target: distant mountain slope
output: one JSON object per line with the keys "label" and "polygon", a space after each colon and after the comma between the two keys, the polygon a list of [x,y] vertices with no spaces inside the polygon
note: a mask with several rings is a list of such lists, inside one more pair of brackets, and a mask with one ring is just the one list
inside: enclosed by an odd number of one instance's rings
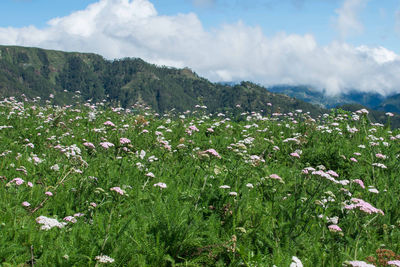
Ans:
{"label": "distant mountain slope", "polygon": [[[305,86],[300,86],[280,85],[278,86],[273,86],[268,88],[269,91],[277,93],[282,93],[295,98],[326,108],[331,108],[346,104],[352,104],[356,103],[372,109],[378,109],[383,111],[398,112],[400,111],[400,102],[397,102],[397,105],[394,104],[395,100],[391,101],[391,97],[386,98],[380,94],[374,93],[369,93],[359,92],[354,90],[349,93],[336,96],[328,96],[323,92],[311,87]],[[386,101],[390,101],[385,105]]]}
{"label": "distant mountain slope", "polygon": [[386,111],[391,112],[395,112],[399,114],[400,114],[400,94],[396,94],[388,97],[377,106],[377,109]]}
{"label": "distant mountain slope", "polygon": [[[43,99],[49,99],[50,94],[55,94],[54,103],[59,104],[69,104],[75,91],[81,91],[82,101],[92,99],[95,103],[105,99],[110,102],[124,107],[128,107],[139,101],[145,102],[158,112],[164,112],[174,108],[179,111],[191,109],[197,104],[206,105],[210,112],[233,109],[238,104],[246,111],[267,110],[272,111],[288,112],[297,109],[308,111],[315,116],[327,111],[303,101],[267,91],[264,87],[248,82],[232,85],[213,83],[199,76],[188,68],[182,69],[155,66],[137,58],[128,58],[119,60],[109,61],[96,54],[78,53],[72,53],[34,48],[7,46],[0,46],[0,96],[7,96],[24,94],[29,97],[39,96]],[[273,108],[269,107],[267,103],[273,103]]]}

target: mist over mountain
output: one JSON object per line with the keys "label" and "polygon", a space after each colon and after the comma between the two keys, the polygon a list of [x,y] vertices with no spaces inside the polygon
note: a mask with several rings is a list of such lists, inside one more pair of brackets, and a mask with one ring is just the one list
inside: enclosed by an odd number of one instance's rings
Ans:
{"label": "mist over mountain", "polygon": [[354,89],[346,93],[339,94],[332,96],[328,94],[323,90],[319,90],[310,86],[298,85],[300,86],[282,85],[268,87],[268,90],[272,92],[285,94],[292,97],[326,108],[333,108],[347,104],[360,104],[371,109],[388,112],[393,112],[400,113],[400,94],[394,94],[386,96],[376,93],[368,92],[364,92]]}

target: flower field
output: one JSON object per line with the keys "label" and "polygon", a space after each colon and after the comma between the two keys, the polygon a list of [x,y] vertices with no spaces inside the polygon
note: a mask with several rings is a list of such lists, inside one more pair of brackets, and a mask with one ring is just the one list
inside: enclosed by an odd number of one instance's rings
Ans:
{"label": "flower field", "polygon": [[400,266],[400,131],[381,124],[370,124],[366,109],[350,114],[339,110],[314,119],[299,110],[280,115],[272,104],[264,114],[243,112],[239,106],[232,114],[208,114],[206,106],[197,106],[183,114],[156,114],[146,107],[138,105],[128,109],[106,107],[100,103],[60,107],[48,105],[40,106],[34,101],[19,102],[12,97],[0,102],[0,266],[287,266]]}

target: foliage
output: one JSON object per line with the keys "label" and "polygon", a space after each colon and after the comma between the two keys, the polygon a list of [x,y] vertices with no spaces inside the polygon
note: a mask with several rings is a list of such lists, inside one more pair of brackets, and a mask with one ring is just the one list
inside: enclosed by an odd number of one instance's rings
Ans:
{"label": "foliage", "polygon": [[[391,131],[387,126],[369,123],[365,109],[353,113],[337,110],[316,120],[300,110],[284,115],[275,113],[270,115],[246,112],[239,106],[226,113],[210,115],[207,107],[199,106],[181,114],[167,113],[161,117],[149,108],[138,104],[129,109],[107,107],[103,104],[80,103],[81,93],[73,96],[77,103],[72,106],[53,106],[55,99],[43,107],[29,101],[19,102],[11,97],[0,102],[0,232],[0,265],[5,266],[31,265],[44,266],[95,266],[106,260],[110,266],[287,266],[299,260],[306,266],[338,266],[353,260],[368,261],[383,265],[396,258],[400,251],[399,177],[400,130]],[[73,75],[65,78],[70,82],[83,81]],[[53,223],[53,229],[42,229],[44,222]]]}

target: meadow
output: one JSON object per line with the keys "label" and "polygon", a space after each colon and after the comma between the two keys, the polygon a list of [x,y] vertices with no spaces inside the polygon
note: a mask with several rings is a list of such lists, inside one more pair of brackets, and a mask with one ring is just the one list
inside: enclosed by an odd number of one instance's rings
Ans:
{"label": "meadow", "polygon": [[352,113],[336,110],[314,119],[300,110],[281,115],[272,103],[263,113],[244,112],[239,105],[229,114],[208,114],[207,107],[199,105],[182,114],[168,113],[160,115],[140,103],[129,109],[108,107],[103,103],[68,106],[38,105],[39,99],[18,101],[14,97],[0,100],[0,266],[7,266],[305,266],[400,266],[400,130],[390,128],[390,112],[386,125],[370,123],[366,109]]}

